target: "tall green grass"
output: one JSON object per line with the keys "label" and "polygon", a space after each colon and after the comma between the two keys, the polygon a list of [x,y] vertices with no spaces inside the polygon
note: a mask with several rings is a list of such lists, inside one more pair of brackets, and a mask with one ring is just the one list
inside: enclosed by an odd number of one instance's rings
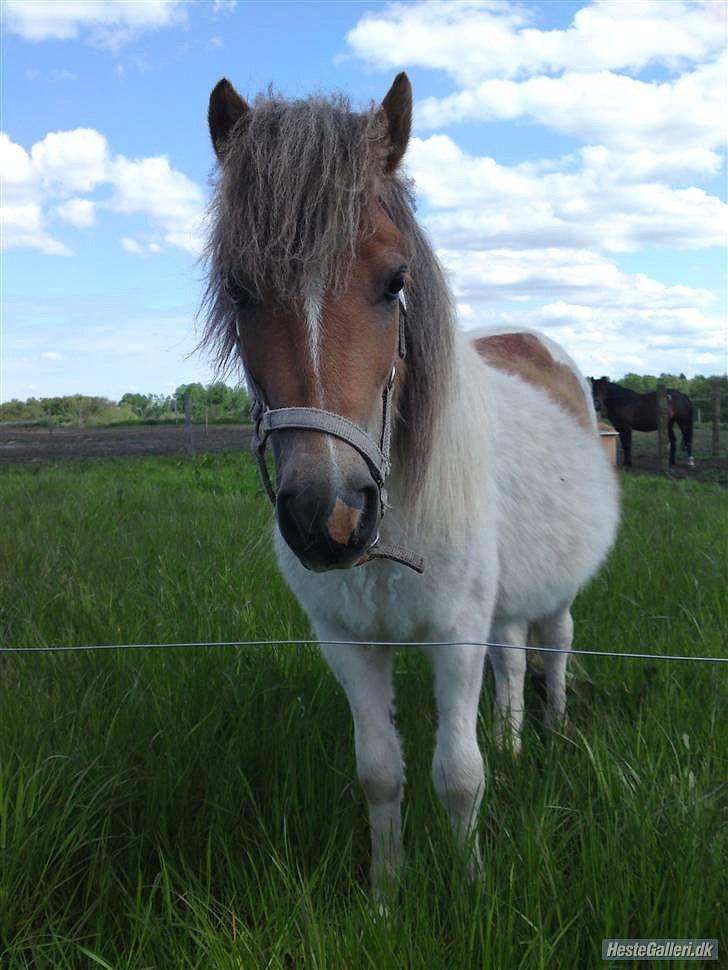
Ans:
{"label": "tall green grass", "polygon": [[[602,937],[718,936],[727,954],[726,672],[718,666],[583,658],[572,663],[569,731],[558,737],[542,730],[543,699],[537,678],[529,681],[524,751],[517,763],[495,751],[490,739],[489,695],[483,698],[481,728],[488,780],[480,824],[485,862],[483,881],[470,885],[464,879],[428,778],[434,726],[429,670],[417,654],[402,654],[397,669],[398,717],[409,767],[404,826],[408,862],[398,900],[384,917],[373,912],[367,897],[368,838],[363,800],[354,779],[352,730],[346,701],[314,648],[207,649],[79,655],[0,655],[0,966],[4,968],[337,968],[600,968]],[[0,472],[0,637],[3,645],[152,642],[307,636],[307,622],[278,577],[269,543],[270,512],[247,456],[225,455],[188,460],[150,459],[7,466]],[[714,655],[725,651],[728,620],[725,536],[728,494],[714,487],[644,478],[624,481],[624,522],[614,554],[576,604],[577,647]]]}

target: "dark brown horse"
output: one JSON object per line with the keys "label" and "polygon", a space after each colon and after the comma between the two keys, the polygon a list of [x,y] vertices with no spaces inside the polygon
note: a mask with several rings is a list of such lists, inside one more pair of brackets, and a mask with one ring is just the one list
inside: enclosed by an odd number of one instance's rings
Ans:
{"label": "dark brown horse", "polygon": [[[641,394],[612,382],[606,376],[598,379],[591,378],[593,398],[596,410],[609,419],[619,434],[624,456],[624,467],[631,467],[631,439],[633,430],[648,432],[658,430],[658,407],[656,390]],[[688,452],[688,462],[692,465],[693,404],[688,396],[677,390],[667,388],[667,403],[668,435],[670,444],[669,461],[671,466],[675,464],[676,452],[676,438],[673,426],[677,422],[682,434],[682,447]]]}

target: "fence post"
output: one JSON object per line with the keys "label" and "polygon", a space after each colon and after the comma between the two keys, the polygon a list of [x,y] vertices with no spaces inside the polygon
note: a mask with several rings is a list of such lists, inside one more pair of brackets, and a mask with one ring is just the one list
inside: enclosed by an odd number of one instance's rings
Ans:
{"label": "fence post", "polygon": [[49,434],[52,434],[53,430],[53,417],[50,408],[46,413]]}
{"label": "fence post", "polygon": [[665,472],[668,470],[667,437],[667,391],[665,383],[658,383],[656,388],[657,394],[658,426],[657,425],[658,439],[658,459],[661,471]]}
{"label": "fence post", "polygon": [[208,430],[208,425],[209,407],[206,405],[204,408],[204,417],[205,431],[207,434]]}
{"label": "fence post", "polygon": [[712,428],[712,457],[719,457],[719,431],[720,417],[721,397],[720,390],[717,386],[714,391]]}
{"label": "fence post", "polygon": [[194,444],[193,437],[191,396],[189,392],[185,392],[184,398],[185,430],[188,455],[194,455]]}

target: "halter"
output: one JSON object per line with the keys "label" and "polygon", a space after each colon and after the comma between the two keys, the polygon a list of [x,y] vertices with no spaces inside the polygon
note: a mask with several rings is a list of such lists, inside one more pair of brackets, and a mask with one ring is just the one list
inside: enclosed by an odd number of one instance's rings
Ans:
{"label": "halter", "polygon": [[[288,407],[272,409],[268,406],[260,389],[248,374],[248,380],[252,397],[250,412],[254,425],[251,448],[257,463],[261,480],[273,506],[276,507],[276,494],[266,465],[265,456],[269,435],[282,429],[313,430],[339,438],[355,449],[365,461],[378,490],[381,517],[388,507],[385,483],[391,468],[390,455],[392,431],[392,401],[395,382],[397,357],[382,391],[382,428],[379,442],[351,421],[336,413],[313,407]],[[394,560],[422,574],[425,560],[400,545],[381,543],[378,533],[373,542],[354,565],[358,566],[373,559],[384,558]],[[399,291],[399,317],[398,360],[406,357],[405,327],[406,319],[406,304],[404,293]]]}

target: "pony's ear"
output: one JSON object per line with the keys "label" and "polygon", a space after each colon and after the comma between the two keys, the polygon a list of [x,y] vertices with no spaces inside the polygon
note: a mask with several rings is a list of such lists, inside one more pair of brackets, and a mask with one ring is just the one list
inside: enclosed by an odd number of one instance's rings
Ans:
{"label": "pony's ear", "polygon": [[227,79],[223,78],[219,81],[211,92],[208,111],[208,122],[213,146],[219,161],[223,161],[227,139],[233,127],[241,117],[250,111],[248,104],[238,93]]}
{"label": "pony's ear", "polygon": [[412,117],[412,88],[406,73],[402,72],[396,76],[390,89],[383,100],[380,111],[385,120],[388,133],[388,142],[384,165],[384,173],[390,173],[396,169],[405,153],[410,136]]}

